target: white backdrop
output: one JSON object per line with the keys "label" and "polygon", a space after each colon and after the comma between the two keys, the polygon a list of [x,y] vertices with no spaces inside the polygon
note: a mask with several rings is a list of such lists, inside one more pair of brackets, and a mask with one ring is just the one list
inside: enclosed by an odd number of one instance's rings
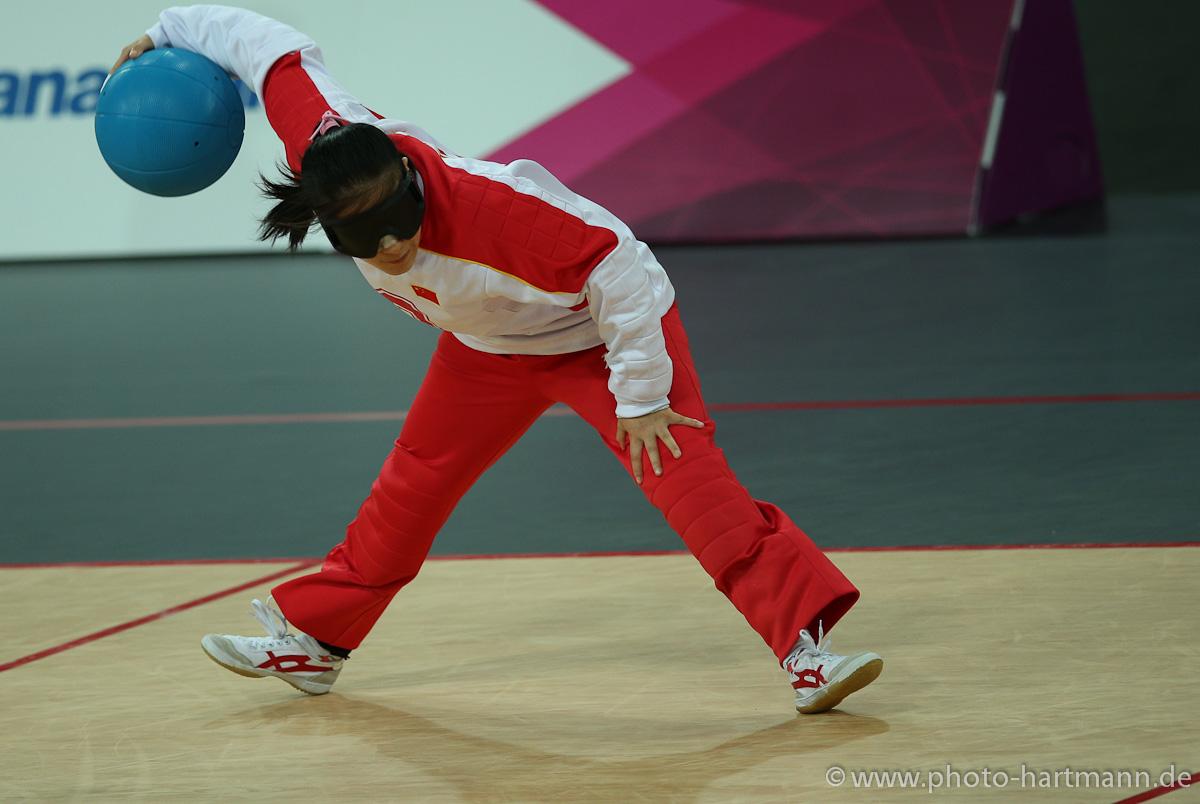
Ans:
{"label": "white backdrop", "polygon": [[[257,219],[269,205],[253,185],[259,170],[271,175],[283,152],[260,107],[247,110],[247,130],[241,152],[227,174],[207,190],[183,198],[160,198],[139,193],[121,182],[104,163],[95,144],[92,113],[71,113],[70,97],[89,88],[76,82],[88,69],[109,69],[121,46],[133,40],[154,22],[164,3],[128,0],[101,3],[18,0],[0,6],[0,260],[267,251],[255,238]],[[335,78],[364,103],[384,115],[414,121],[463,155],[482,156],[628,72],[628,64],[530,0],[344,0],[247,0],[242,5],[290,24],[316,39]],[[47,86],[35,94],[34,109],[25,111],[33,75],[52,71],[65,73],[67,108],[55,114]],[[311,247],[329,250],[322,237],[310,237]]]}

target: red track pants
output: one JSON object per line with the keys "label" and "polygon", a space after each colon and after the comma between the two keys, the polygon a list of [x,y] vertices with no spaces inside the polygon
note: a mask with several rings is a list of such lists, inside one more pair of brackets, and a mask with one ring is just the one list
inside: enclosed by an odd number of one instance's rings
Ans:
{"label": "red track pants", "polygon": [[[290,623],[323,642],[348,649],[357,648],[397,592],[417,575],[436,535],[465,491],[555,402],[565,403],[594,427],[631,474],[629,454],[615,443],[616,422],[603,345],[579,352],[545,356],[489,354],[468,348],[449,333],[443,333],[395,446],[341,544],[330,550],[320,571],[280,584],[272,593]],[[671,430],[683,454],[677,461],[660,442],[664,475],[656,478],[645,455],[642,492],[660,511],[724,593],[781,660],[790,652],[802,627],[814,632],[819,619],[828,631],[858,600],[858,590],[778,507],[752,499],[733,474],[714,440],[715,426],[707,415],[679,312],[673,307],[661,321],[674,372],[670,398],[673,410],[706,423],[704,429],[676,426]]]}

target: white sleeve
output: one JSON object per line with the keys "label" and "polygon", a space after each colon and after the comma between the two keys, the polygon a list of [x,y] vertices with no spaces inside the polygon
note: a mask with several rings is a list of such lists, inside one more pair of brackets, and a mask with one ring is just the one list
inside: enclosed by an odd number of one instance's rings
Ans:
{"label": "white sleeve", "polygon": [[158,22],[146,32],[157,47],[174,46],[204,55],[251,87],[262,100],[268,119],[287,149],[289,162],[298,168],[300,159],[322,114],[329,109],[349,122],[375,122],[379,117],[342,88],[327,72],[320,49],[310,37],[281,22],[247,10],[219,5],[196,5],[169,8],[162,12]]}
{"label": "white sleeve", "polygon": [[617,247],[593,270],[586,283],[590,312],[607,347],[606,362],[610,371],[609,388],[616,400],[616,417],[634,418],[668,407],[673,374],[656,305],[656,295],[644,260],[653,259],[644,243],[622,238]]}
{"label": "white sleeve", "polygon": [[317,48],[312,39],[286,24],[247,10],[219,5],[194,5],[168,8],[161,13],[159,20],[147,33],[157,47],[172,46],[199,53],[211,59],[228,72],[241,79],[261,97],[265,78],[273,63],[288,52]]}

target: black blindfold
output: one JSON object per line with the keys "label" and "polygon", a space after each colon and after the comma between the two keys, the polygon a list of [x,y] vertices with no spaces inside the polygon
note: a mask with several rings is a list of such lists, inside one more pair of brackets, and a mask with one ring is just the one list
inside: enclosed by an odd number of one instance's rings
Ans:
{"label": "black blindfold", "polygon": [[381,240],[389,234],[399,240],[407,240],[415,235],[422,223],[425,207],[423,196],[416,181],[416,171],[407,166],[404,176],[396,190],[379,204],[362,212],[340,219],[318,215],[318,219],[329,240],[336,250],[346,255],[367,259],[372,258],[378,253]]}

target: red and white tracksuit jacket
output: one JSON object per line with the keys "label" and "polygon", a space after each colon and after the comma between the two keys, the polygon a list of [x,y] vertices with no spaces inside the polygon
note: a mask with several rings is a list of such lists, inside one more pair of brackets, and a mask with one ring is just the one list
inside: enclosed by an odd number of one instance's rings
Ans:
{"label": "red and white tracksuit jacket", "polygon": [[299,171],[301,157],[323,112],[330,110],[347,121],[372,123],[387,133],[417,168],[428,204],[415,266],[403,276],[390,276],[357,259],[356,263],[370,286],[419,320],[450,332],[472,349],[499,354],[562,354],[605,344],[618,417],[638,416],[666,406],[672,371],[658,322],[674,302],[674,291],[662,266],[622,221],[600,206],[570,191],[541,165],[524,159],[505,165],[456,156],[421,129],[404,121],[378,117],[330,78],[315,42],[287,25],[247,11],[220,6],[169,8],[149,33],[157,47],[171,45],[204,54],[254,88],[263,101],[269,121],[285,145],[289,165]]}
{"label": "red and white tracksuit jacket", "polygon": [[359,644],[396,592],[415,576],[436,534],[463,493],[553,403],[574,407],[630,470],[628,454],[614,441],[615,417],[638,417],[667,406],[707,423],[704,429],[672,428],[683,455],[677,462],[666,451],[662,478],[647,469],[642,488],[725,593],[781,659],[792,649],[799,628],[831,627],[859,597],[856,589],[778,507],[749,498],[716,447],[667,275],[646,245],[609,211],[569,190],[538,163],[522,159],[506,165],[456,156],[418,126],[378,115],[346,92],[328,75],[314,41],[283,23],[244,10],[220,6],[168,8],[148,32],[156,47],[173,46],[201,53],[255,88],[295,170],[321,117],[327,110],[348,121],[377,125],[417,168],[427,204],[415,266],[402,276],[391,276],[355,259],[365,279],[377,292],[418,320],[445,330],[394,449],[342,543],[332,550],[321,570],[275,588],[276,601],[293,624],[326,643],[352,649]]}

